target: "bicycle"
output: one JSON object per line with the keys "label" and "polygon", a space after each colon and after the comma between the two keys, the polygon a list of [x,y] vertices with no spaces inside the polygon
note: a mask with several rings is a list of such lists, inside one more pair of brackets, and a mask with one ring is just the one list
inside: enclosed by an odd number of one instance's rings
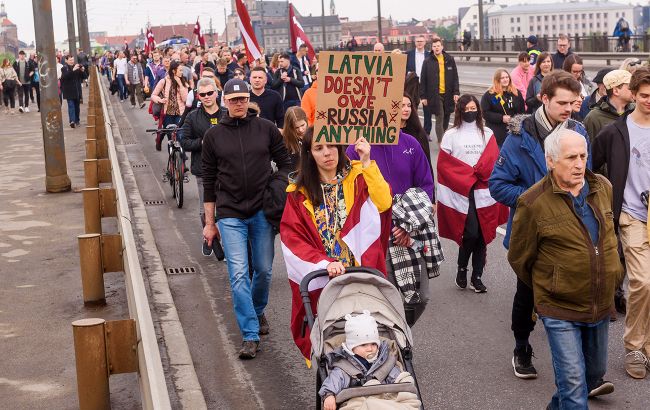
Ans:
{"label": "bicycle", "polygon": [[167,151],[169,155],[165,172],[162,177],[162,182],[169,182],[172,190],[172,196],[175,200],[178,208],[182,208],[183,204],[183,183],[189,182],[187,177],[185,176],[184,153],[179,141],[177,139],[178,127],[174,124],[170,124],[166,128],[156,129],[147,129],[146,132],[159,134],[162,139],[167,133],[168,139]]}

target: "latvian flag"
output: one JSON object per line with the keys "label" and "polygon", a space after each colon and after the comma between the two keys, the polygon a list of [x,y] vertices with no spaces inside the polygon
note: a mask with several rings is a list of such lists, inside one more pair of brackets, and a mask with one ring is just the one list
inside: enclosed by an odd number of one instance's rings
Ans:
{"label": "latvian flag", "polygon": [[[305,206],[306,196],[301,192],[291,192],[288,196],[280,227],[281,244],[292,294],[291,331],[295,342],[310,366],[311,347],[310,332],[306,325],[304,307],[301,300],[299,285],[302,279],[312,271],[326,268],[335,259],[328,257],[310,213]],[[357,177],[354,203],[340,233],[341,238],[348,246],[359,265],[375,268],[386,274],[385,254],[388,244],[391,213],[390,209],[381,214],[370,198],[365,180]],[[328,283],[328,278],[320,278],[312,281],[309,286],[312,308],[315,314],[318,300],[323,287]]]}
{"label": "latvian flag", "polygon": [[257,60],[262,57],[262,54],[254,32],[248,12],[243,0],[236,0],[236,8],[239,24],[240,31],[245,48],[249,63],[252,64],[254,60]]}
{"label": "latvian flag", "polygon": [[499,150],[495,138],[491,137],[477,164],[473,167],[442,150],[439,153],[437,167],[438,184],[436,197],[438,202],[437,210],[438,226],[440,236],[455,241],[460,247],[462,243],[462,238],[469,207],[469,194],[473,187],[478,217],[485,243],[489,244],[496,236],[496,228],[507,221],[508,215],[508,209],[494,200],[491,196],[488,187],[488,180],[498,156]]}

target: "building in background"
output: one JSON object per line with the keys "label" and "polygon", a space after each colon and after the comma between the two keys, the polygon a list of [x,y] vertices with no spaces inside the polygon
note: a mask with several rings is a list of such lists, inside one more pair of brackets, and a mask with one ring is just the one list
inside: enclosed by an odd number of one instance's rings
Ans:
{"label": "building in background", "polygon": [[[262,28],[263,34],[265,41],[265,50],[269,53],[288,49],[289,29],[287,19],[280,22],[266,23]],[[296,16],[314,48],[318,49],[323,47],[322,19],[321,16]],[[326,36],[326,43],[328,48],[338,45],[341,38],[341,23],[338,16],[335,15],[325,16]]]}
{"label": "building in background", "polygon": [[17,27],[8,17],[5,8],[4,2],[0,2],[0,53],[8,53],[13,54],[16,58],[20,47],[20,43],[17,34]]}
{"label": "building in background", "polygon": [[[458,13],[458,38],[462,38],[463,33],[466,29],[471,33],[472,39],[480,39],[479,31],[478,4],[475,4],[468,7],[460,7]],[[484,23],[483,25],[485,38],[489,37],[489,30],[488,13],[497,11],[503,8],[504,6],[495,3],[494,0],[483,0],[483,9]],[[525,5],[521,7],[529,7],[529,5]]]}
{"label": "building in background", "polygon": [[554,37],[561,33],[573,36],[577,35],[582,36],[606,33],[611,36],[620,17],[625,18],[636,33],[636,27],[642,24],[642,7],[602,0],[580,2],[576,1],[540,4],[526,4],[514,5],[496,9],[490,9],[487,13],[488,19],[489,35],[493,37],[506,37],[536,35]]}

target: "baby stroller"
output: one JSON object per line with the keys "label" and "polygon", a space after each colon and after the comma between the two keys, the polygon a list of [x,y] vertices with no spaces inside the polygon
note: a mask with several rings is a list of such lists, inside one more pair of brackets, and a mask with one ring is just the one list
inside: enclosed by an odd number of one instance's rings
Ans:
{"label": "baby stroller", "polygon": [[352,267],[346,269],[346,273],[329,281],[320,294],[318,305],[318,315],[314,319],[309,294],[309,282],[319,278],[325,278],[329,275],[326,270],[317,270],[304,277],[300,284],[301,299],[305,308],[307,324],[311,330],[312,358],[317,373],[316,392],[317,410],[322,408],[321,398],[318,393],[329,372],[326,355],[339,346],[345,341],[345,315],[349,313],[360,313],[367,309],[377,322],[380,338],[388,339],[397,352],[398,360],[403,370],[410,373],[415,385],[402,383],[355,387],[346,388],[336,397],[338,405],[352,398],[388,393],[410,392],[417,395],[418,399],[422,401],[412,362],[413,337],[405,319],[404,306],[400,292],[378,270],[364,267]]}

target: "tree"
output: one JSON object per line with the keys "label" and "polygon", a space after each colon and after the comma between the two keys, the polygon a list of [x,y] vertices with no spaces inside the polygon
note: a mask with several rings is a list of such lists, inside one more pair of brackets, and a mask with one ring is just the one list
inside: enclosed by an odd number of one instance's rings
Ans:
{"label": "tree", "polygon": [[457,26],[458,25],[454,24],[452,26],[446,27],[440,26],[442,27],[434,27],[430,30],[434,32],[445,41],[451,41],[455,39],[456,39],[456,34],[458,30]]}
{"label": "tree", "polygon": [[0,53],[0,64],[6,57],[12,65],[15,60],[15,57],[13,53],[10,53],[6,52],[4,53]]}

